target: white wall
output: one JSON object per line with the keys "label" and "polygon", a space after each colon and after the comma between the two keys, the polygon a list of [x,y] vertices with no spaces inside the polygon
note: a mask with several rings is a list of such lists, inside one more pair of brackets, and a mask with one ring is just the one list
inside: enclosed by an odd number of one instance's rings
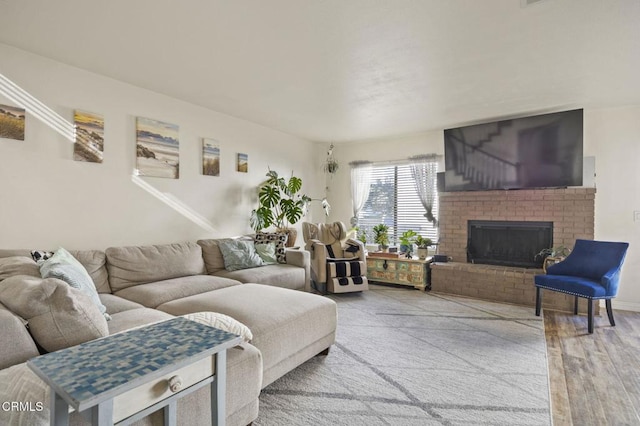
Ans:
{"label": "white wall", "polygon": [[618,296],[613,303],[614,308],[640,311],[640,226],[640,220],[634,222],[634,211],[640,211],[640,106],[629,107],[585,110],[585,143],[592,147],[595,158],[596,184],[595,238],[599,240],[625,241],[630,243],[622,274],[622,280]]}
{"label": "white wall", "polygon": [[[623,108],[585,109],[585,127],[584,156],[595,156],[596,186],[595,238],[599,240],[622,241],[630,242],[630,246],[624,266],[619,294],[614,303],[614,308],[640,311],[640,262],[640,220],[633,222],[633,211],[640,211],[640,106]],[[404,159],[410,156],[430,153],[443,154],[444,139],[442,130],[418,135],[398,138],[343,144],[338,145],[334,152],[341,165],[337,174],[327,180],[329,199],[333,200],[333,211],[330,220],[340,220],[348,223],[351,216],[350,178],[348,162],[356,160],[383,161]]]}
{"label": "white wall", "polygon": [[[319,145],[278,131],[190,104],[0,44],[0,73],[69,121],[73,121],[73,110],[77,109],[103,114],[105,121],[105,139],[104,162],[100,164],[72,161],[72,143],[30,114],[26,114],[26,141],[0,140],[0,248],[54,248],[62,246],[72,249],[101,249],[115,245],[141,245],[195,240],[199,238],[237,235],[251,231],[248,222],[249,213],[256,204],[256,186],[263,180],[268,166],[287,177],[292,171],[303,179],[303,191],[317,199],[324,196],[324,178],[317,160]],[[136,153],[135,116],[142,116],[180,125],[180,178],[176,180],[145,177],[140,179],[150,192],[132,181]],[[221,149],[221,177],[202,176],[201,171],[201,137],[218,139]],[[238,152],[249,154],[249,174],[235,172],[235,157]],[[186,215],[170,207],[171,201],[181,205]],[[15,104],[0,94],[0,103]],[[312,213],[318,221],[323,220],[314,208]],[[164,201],[152,195],[157,190]]]}

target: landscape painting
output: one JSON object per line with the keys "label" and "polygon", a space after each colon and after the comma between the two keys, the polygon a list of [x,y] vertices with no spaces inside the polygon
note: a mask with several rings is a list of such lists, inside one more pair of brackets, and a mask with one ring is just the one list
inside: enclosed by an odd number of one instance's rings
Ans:
{"label": "landscape painting", "polygon": [[179,178],[179,126],[151,119],[141,117],[137,117],[137,167],[138,175],[143,176],[171,178],[175,179]]}
{"label": "landscape painting", "polygon": [[74,120],[76,127],[76,140],[74,144],[74,160],[79,161],[99,163],[103,163],[104,141],[104,120],[103,116],[97,114],[76,110],[74,113]]}
{"label": "landscape painting", "polygon": [[4,105],[0,105],[0,138],[19,140],[24,141],[25,135],[25,110],[21,108]]}
{"label": "landscape painting", "polygon": [[248,155],[246,154],[238,153],[237,158],[237,171],[240,172],[247,173],[248,171]]}
{"label": "landscape painting", "polygon": [[212,176],[220,176],[220,152],[219,143],[212,139],[203,138],[203,175]]}

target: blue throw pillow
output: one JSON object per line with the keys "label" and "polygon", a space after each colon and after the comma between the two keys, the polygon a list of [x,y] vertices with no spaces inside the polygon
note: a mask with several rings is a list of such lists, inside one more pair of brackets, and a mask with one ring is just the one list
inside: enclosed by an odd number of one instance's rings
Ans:
{"label": "blue throw pillow", "polygon": [[106,308],[101,302],[94,283],[92,279],[82,264],[76,259],[65,249],[59,248],[51,257],[39,263],[42,278],[56,278],[66,282],[69,286],[77,289],[88,295],[108,321],[112,318],[106,312]]}
{"label": "blue throw pillow", "polygon": [[261,266],[264,264],[262,260],[256,251],[253,241],[239,240],[232,239],[230,240],[223,240],[219,241],[218,245],[222,254],[226,270],[232,271],[251,268]]}

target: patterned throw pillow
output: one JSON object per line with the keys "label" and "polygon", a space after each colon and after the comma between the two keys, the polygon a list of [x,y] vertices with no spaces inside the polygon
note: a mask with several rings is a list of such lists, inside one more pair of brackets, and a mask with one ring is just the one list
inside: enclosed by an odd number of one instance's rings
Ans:
{"label": "patterned throw pillow", "polygon": [[271,242],[275,243],[276,251],[276,256],[278,263],[286,263],[285,249],[286,245],[287,238],[287,234],[283,233],[268,233],[258,232],[255,236],[254,240],[256,244],[267,244]]}
{"label": "patterned throw pillow", "polygon": [[42,261],[48,260],[50,258],[54,255],[54,252],[47,251],[41,250],[33,250],[32,252],[31,250],[31,255],[34,261],[38,263]]}
{"label": "patterned throw pillow", "polygon": [[183,317],[193,321],[229,332],[241,336],[245,342],[250,342],[253,338],[251,330],[244,324],[229,316],[220,313],[208,312],[198,312],[195,313],[183,315]]}

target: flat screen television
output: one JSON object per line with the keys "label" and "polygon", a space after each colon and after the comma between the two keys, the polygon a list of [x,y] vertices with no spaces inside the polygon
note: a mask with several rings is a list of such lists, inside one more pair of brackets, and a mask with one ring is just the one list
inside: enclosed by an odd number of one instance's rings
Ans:
{"label": "flat screen television", "polygon": [[445,191],[460,191],[581,186],[583,174],[583,109],[492,122],[444,130],[445,148],[445,168],[444,187]]}

